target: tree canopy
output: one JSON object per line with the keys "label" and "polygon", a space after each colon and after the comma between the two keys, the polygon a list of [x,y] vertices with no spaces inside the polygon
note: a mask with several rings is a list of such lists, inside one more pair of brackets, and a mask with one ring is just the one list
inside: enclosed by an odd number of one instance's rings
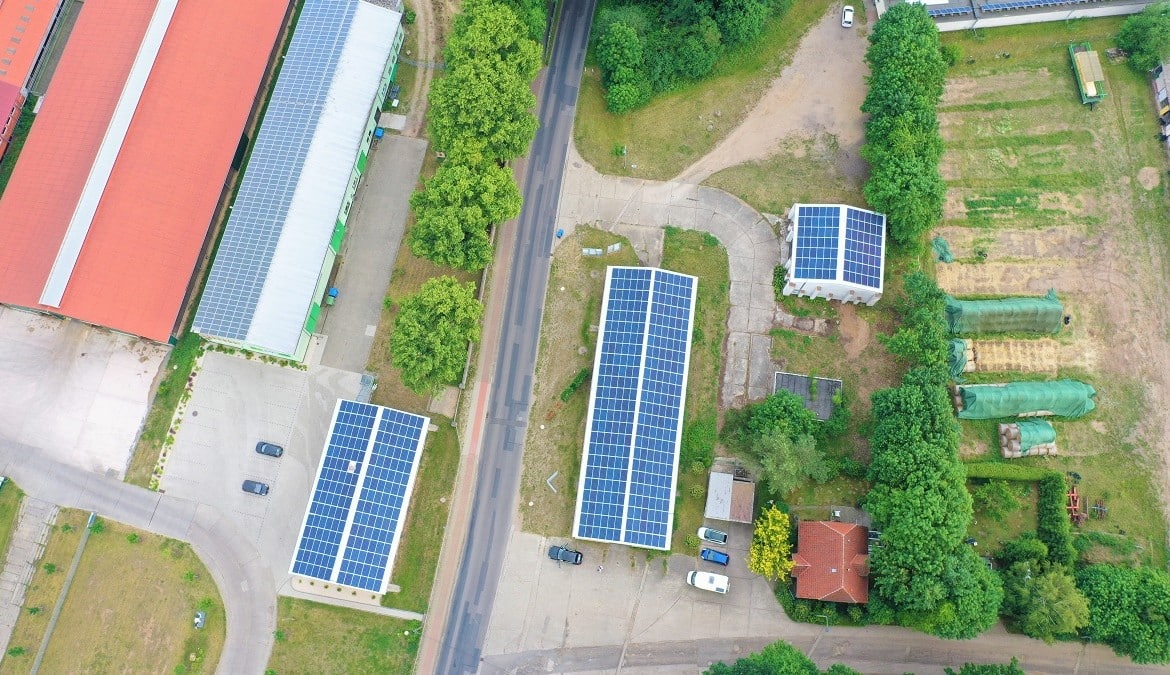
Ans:
{"label": "tree canopy", "polygon": [[787,577],[793,568],[791,541],[791,523],[788,515],[772,504],[763,510],[754,524],[752,543],[749,550],[748,569],[752,572],[773,581]]}
{"label": "tree canopy", "polygon": [[1136,663],[1170,663],[1170,575],[1164,571],[1147,567],[1134,569],[1111,565],[1089,565],[1076,573],[1077,584],[1089,602],[1090,618],[1088,633],[1093,639],[1107,643],[1118,653],[1130,656]]}
{"label": "tree canopy", "polygon": [[786,496],[809,479],[823,484],[829,477],[829,469],[825,456],[817,447],[815,439],[809,435],[802,435],[792,440],[781,427],[771,427],[752,440],[751,450],[760,466],[760,477],[771,494],[781,497]]}
{"label": "tree canopy", "polygon": [[1088,624],[1090,612],[1087,600],[1077,588],[1073,577],[1063,566],[1029,562],[1014,563],[1004,574],[1005,601],[1003,607],[1004,613],[1012,618],[1018,626],[1026,635],[1051,643],[1058,637],[1076,635],[1079,630]]}
{"label": "tree canopy", "polygon": [[483,306],[475,297],[474,285],[470,283],[462,284],[452,277],[440,276],[428,280],[417,293],[402,301],[390,335],[389,346],[392,364],[399,369],[404,385],[418,393],[430,393],[445,385],[456,383],[461,375],[466,358],[468,342],[479,341]]}
{"label": "tree canopy", "polygon": [[492,260],[492,246],[488,234],[489,227],[518,216],[521,205],[521,195],[510,171],[493,164],[474,166],[448,161],[438,167],[433,177],[425,181],[423,189],[413,194],[410,203],[416,214],[416,223],[409,231],[409,243],[414,254],[444,265],[470,271],[482,269]]}
{"label": "tree canopy", "polygon": [[1009,664],[973,664],[969,663],[965,664],[957,671],[951,668],[945,668],[946,675],[1027,675],[1026,671],[1020,668],[1016,657],[1013,656]]}
{"label": "tree canopy", "polygon": [[[706,671],[704,675],[822,675],[813,662],[801,652],[786,642],[778,641],[753,654],[739,659],[732,666],[722,662],[715,663]],[[857,671],[840,664],[834,664],[824,675],[858,675]]]}
{"label": "tree canopy", "polygon": [[1143,74],[1153,69],[1162,61],[1170,58],[1170,2],[1161,2],[1147,6],[1141,13],[1130,16],[1123,24],[1117,39],[1118,46],[1129,53],[1129,62],[1131,67]]}

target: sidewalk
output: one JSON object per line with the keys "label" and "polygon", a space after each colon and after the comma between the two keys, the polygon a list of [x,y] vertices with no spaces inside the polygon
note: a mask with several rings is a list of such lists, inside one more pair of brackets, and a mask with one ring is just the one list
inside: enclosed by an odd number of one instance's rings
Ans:
{"label": "sidewalk", "polygon": [[[59,509],[55,504],[25,495],[22,500],[16,526],[12,536],[3,569],[0,573],[0,654],[6,653],[17,620],[22,609],[28,584],[35,571],[37,562],[43,554],[51,526],[55,521]],[[10,482],[4,489],[15,490],[17,486]]]}

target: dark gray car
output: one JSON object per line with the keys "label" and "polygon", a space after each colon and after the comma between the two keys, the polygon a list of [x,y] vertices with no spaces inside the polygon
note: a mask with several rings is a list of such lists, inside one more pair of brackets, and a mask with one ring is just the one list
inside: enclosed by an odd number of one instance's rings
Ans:
{"label": "dark gray car", "polygon": [[262,496],[269,494],[269,485],[258,481],[250,480],[244,480],[242,486],[242,491]]}
{"label": "dark gray car", "polygon": [[282,456],[284,451],[281,446],[265,441],[261,441],[256,444],[255,451],[260,454],[272,457],[277,458]]}
{"label": "dark gray car", "polygon": [[582,553],[568,548],[564,546],[554,546],[549,549],[548,555],[550,559],[560,562],[567,562],[571,564],[578,565],[582,563],[583,557]]}

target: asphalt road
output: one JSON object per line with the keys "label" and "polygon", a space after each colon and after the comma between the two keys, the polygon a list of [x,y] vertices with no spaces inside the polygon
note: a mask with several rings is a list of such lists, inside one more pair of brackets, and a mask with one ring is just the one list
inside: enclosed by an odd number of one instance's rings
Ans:
{"label": "asphalt road", "polygon": [[524,205],[518,221],[515,247],[506,286],[508,294],[495,368],[470,523],[437,668],[438,673],[476,673],[503,563],[502,552],[507,543],[515,509],[543,306],[546,291],[557,210],[595,0],[565,0],[550,61],[538,99],[540,126],[531,149],[522,188]]}
{"label": "asphalt road", "polygon": [[147,531],[188,542],[214,577],[224,602],[227,628],[225,645],[217,669],[219,673],[263,673],[269,657],[274,626],[276,593],[271,574],[246,536],[216,508],[146,490],[106,476],[65,465],[45,457],[41,451],[0,438],[0,474],[11,478],[28,495],[66,507],[95,511],[100,516]]}

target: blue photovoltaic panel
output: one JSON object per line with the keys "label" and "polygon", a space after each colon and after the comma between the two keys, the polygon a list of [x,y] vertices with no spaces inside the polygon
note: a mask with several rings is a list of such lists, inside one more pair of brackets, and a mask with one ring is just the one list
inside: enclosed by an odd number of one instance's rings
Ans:
{"label": "blue photovoltaic panel", "polygon": [[384,579],[393,541],[406,507],[408,488],[418,453],[425,418],[395,410],[386,410],[380,422],[370,458],[364,483],[355,510],[355,517],[337,579],[337,583],[369,590],[379,590]]}
{"label": "blue photovoltaic panel", "polygon": [[846,208],[845,249],[843,275],[845,281],[877,289],[882,288],[882,269],[884,234],[884,215],[852,208]]}
{"label": "blue photovoltaic panel", "polygon": [[420,416],[366,403],[340,401],[291,568],[291,573],[379,593],[383,591],[401,529],[429,420]]}
{"label": "blue photovoltaic panel", "polygon": [[810,279],[833,280],[837,279],[838,256],[840,225],[840,209],[836,206],[801,206],[797,214],[796,257],[793,277],[797,279]]}
{"label": "blue photovoltaic panel", "polygon": [[258,134],[191,328],[196,333],[230,339],[245,340],[314,134],[355,13],[360,0],[307,0],[303,7]]}
{"label": "blue photovoltaic panel", "polygon": [[591,412],[575,527],[575,537],[669,549],[674,486],[677,475],[677,457],[696,280],[689,276],[648,268],[610,268],[593,388]]}

